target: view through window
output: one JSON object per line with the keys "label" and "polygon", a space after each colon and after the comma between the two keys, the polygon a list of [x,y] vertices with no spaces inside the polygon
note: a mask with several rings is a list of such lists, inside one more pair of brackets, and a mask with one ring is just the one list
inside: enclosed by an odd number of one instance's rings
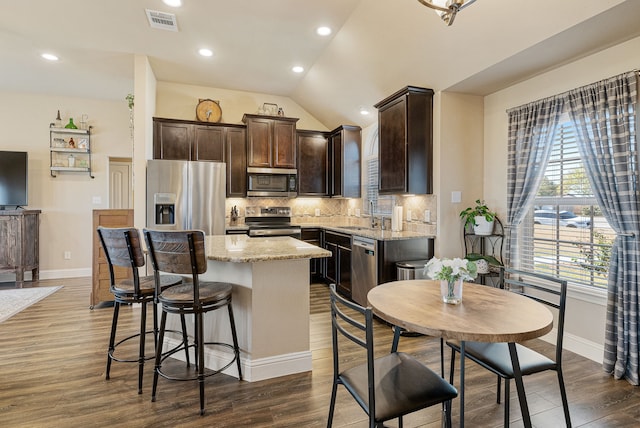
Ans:
{"label": "view through window", "polygon": [[615,234],[603,215],[597,204],[577,148],[575,128],[571,121],[565,120],[560,124],[555,137],[550,160],[536,197],[534,205],[523,226],[525,239],[522,257],[525,266],[537,272],[565,278],[571,283],[606,288],[611,249]]}

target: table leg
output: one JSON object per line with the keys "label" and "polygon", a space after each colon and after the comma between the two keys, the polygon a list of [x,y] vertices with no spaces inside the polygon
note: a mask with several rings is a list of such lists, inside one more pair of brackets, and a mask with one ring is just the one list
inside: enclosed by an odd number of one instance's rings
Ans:
{"label": "table leg", "polygon": [[528,407],[525,394],[523,381],[517,353],[516,348],[516,344],[512,342],[508,343],[508,344],[514,375],[523,421],[525,428],[531,428],[532,426]]}
{"label": "table leg", "polygon": [[460,416],[459,414],[460,422],[460,427],[463,428],[464,426],[464,383],[465,361],[465,341],[461,341],[460,344],[460,389],[459,393],[460,407]]}

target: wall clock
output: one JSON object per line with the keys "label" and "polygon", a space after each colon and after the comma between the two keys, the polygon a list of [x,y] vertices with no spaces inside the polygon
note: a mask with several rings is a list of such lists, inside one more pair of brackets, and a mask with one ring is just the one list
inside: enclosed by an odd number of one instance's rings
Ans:
{"label": "wall clock", "polygon": [[209,99],[200,99],[196,107],[196,116],[197,120],[207,122],[215,123],[220,121],[222,113],[222,111],[218,101],[216,101]]}

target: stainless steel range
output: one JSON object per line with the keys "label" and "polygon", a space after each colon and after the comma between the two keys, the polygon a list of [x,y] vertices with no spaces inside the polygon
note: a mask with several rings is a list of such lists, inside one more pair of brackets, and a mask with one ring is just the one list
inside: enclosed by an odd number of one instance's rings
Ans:
{"label": "stainless steel range", "polygon": [[249,228],[249,236],[256,237],[288,236],[301,239],[301,227],[296,225],[291,225],[291,207],[285,207],[247,206],[245,210],[245,223]]}

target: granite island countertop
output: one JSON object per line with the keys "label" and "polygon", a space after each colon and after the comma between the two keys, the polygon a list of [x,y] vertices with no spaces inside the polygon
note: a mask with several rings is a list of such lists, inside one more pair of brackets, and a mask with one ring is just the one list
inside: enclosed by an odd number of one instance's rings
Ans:
{"label": "granite island countertop", "polygon": [[239,263],[247,263],[265,261],[319,258],[331,256],[331,252],[308,243],[289,237],[250,237],[246,235],[213,235],[206,237],[206,257],[210,260]]}

